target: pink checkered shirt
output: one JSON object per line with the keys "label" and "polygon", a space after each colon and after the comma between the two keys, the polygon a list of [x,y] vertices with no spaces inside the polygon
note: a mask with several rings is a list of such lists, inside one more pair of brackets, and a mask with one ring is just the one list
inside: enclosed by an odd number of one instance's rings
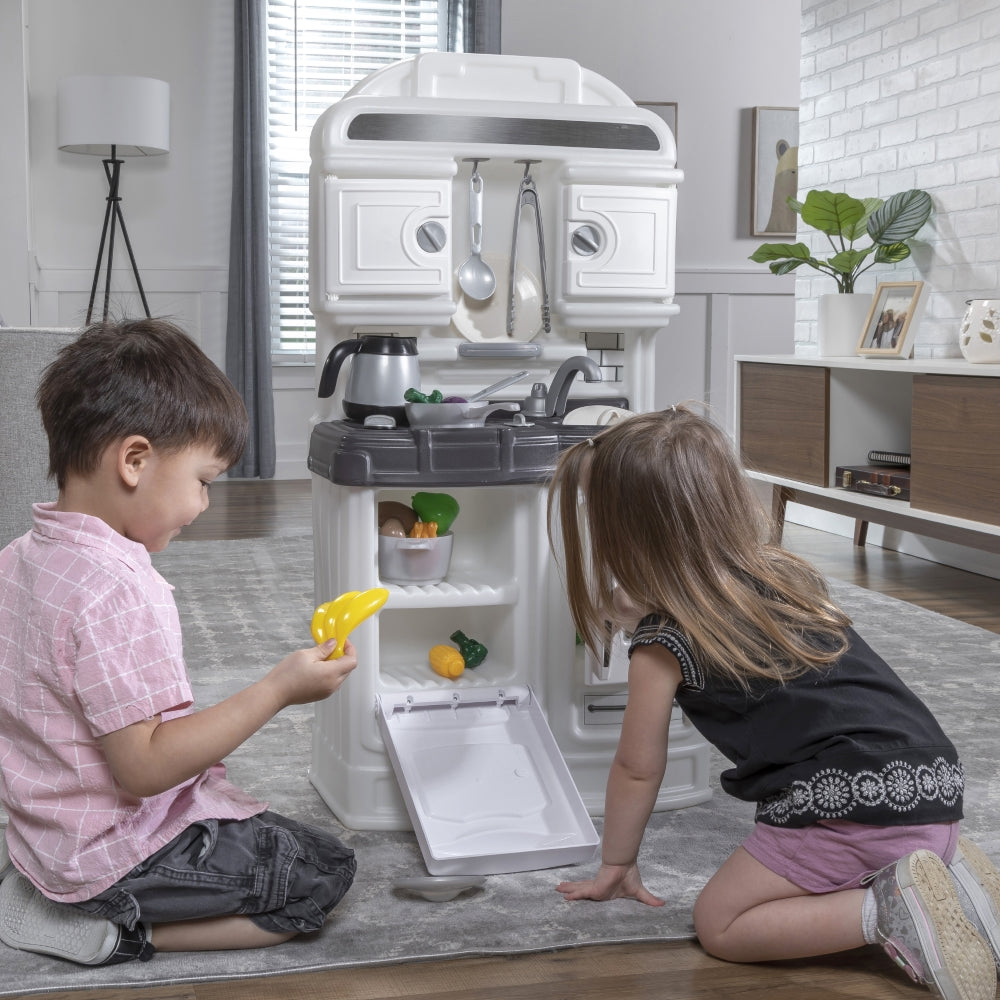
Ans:
{"label": "pink checkered shirt", "polygon": [[164,719],[192,712],[192,695],[183,660],[180,626],[171,587],[153,567],[146,548],[123,537],[96,517],[55,511],[52,504],[36,504],[34,529],[0,551],[0,801],[10,816],[6,839],[15,865],[51,899],[68,902],[88,899],[107,888],[195,821],[208,818],[244,819],[266,808],[227,781],[221,764],[166,792],[140,800],[115,783],[97,738],[161,713]]}

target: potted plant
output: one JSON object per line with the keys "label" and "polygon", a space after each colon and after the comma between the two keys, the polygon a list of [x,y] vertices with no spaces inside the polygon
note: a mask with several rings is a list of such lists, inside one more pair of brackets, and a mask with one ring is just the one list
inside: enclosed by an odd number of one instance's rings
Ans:
{"label": "potted plant", "polygon": [[[767,263],[773,274],[787,274],[804,265],[833,277],[839,294],[822,297],[820,303],[820,355],[853,354],[871,303],[871,296],[844,299],[854,294],[856,278],[877,263],[900,263],[912,254],[908,241],[924,226],[932,211],[931,198],[926,192],[914,189],[896,194],[885,200],[877,198],[857,199],[846,194],[822,190],[809,191],[803,203],[789,197],[787,204],[808,225],[826,235],[833,254],[820,258],[804,243],[764,243],[748,258],[759,263]],[[845,313],[843,330],[830,329],[837,324],[835,313]],[[867,236],[871,243],[858,247],[854,244]]]}

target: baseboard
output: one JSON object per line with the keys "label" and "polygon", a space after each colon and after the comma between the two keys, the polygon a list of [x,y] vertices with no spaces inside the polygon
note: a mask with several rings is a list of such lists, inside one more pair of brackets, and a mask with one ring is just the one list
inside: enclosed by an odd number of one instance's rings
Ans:
{"label": "baseboard", "polygon": [[[959,569],[1000,580],[1000,555],[981,551],[973,547],[928,538],[908,532],[887,528],[872,522],[868,530],[867,543]],[[854,539],[854,520],[843,515],[833,514],[795,503],[788,503],[786,521]]]}

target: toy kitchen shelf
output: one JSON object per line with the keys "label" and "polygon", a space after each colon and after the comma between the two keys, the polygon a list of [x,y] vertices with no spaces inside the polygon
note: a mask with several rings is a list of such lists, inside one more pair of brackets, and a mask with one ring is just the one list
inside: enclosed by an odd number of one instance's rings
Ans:
{"label": "toy kitchen shelf", "polygon": [[[1000,553],[1000,437],[995,426],[1000,406],[1000,366],[972,364],[959,359],[884,360],[861,357],[812,358],[786,355],[736,356],[737,437],[750,477],[772,486],[773,512],[780,527],[788,501],[856,518],[855,543],[864,544],[868,522]],[[873,449],[911,454],[911,498],[909,502],[847,491],[834,483],[836,466],[867,464],[867,453]]]}
{"label": "toy kitchen shelf", "polygon": [[[656,341],[679,310],[673,296],[678,170],[674,137],[662,119],[634,103],[619,87],[568,59],[429,52],[378,70],[318,117],[310,139],[310,307],[316,321],[317,374],[340,342],[371,333],[415,338],[421,388],[466,398],[516,369],[528,372],[522,385],[497,402],[523,401],[538,383],[552,386],[569,361],[573,401],[583,404],[613,395],[640,413],[654,404]],[[535,744],[528,757],[567,769],[587,812],[600,815],[626,703],[625,654],[592,665],[578,645],[562,582],[549,546],[546,518],[547,482],[563,449],[597,431],[584,425],[548,426],[540,415],[472,427],[365,427],[347,420],[345,387],[317,397],[310,435],[314,538],[314,582],[317,604],[347,590],[388,586],[386,606],[351,633],[361,661],[348,685],[317,707],[310,779],[341,822],[354,829],[408,829],[447,820],[448,829],[518,826],[515,861],[510,843],[495,844],[475,866],[566,862],[553,848],[564,830],[527,786],[515,727],[490,751],[478,723],[530,701],[555,741]],[[449,569],[442,583],[390,585],[379,577],[377,505],[385,500],[408,504],[417,490],[445,491],[459,502]],[[709,745],[678,711],[670,726],[671,755],[656,808],[677,808],[709,799]],[[432,672],[426,653],[458,630],[487,646],[488,658],[453,681]],[[472,249],[473,225],[498,282],[488,300],[471,300],[458,286],[456,270]],[[418,762],[411,744],[402,753],[386,735],[421,736]],[[484,185],[481,220],[473,208],[473,172]],[[464,862],[427,851],[445,874]],[[445,739],[455,728],[450,744],[423,742],[424,727]],[[456,854],[469,846],[463,831],[450,842]],[[595,334],[615,347],[590,347]]]}

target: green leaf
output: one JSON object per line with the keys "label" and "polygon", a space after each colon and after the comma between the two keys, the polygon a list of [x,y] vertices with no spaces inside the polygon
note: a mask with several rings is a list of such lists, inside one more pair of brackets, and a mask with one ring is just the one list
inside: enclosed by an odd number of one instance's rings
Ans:
{"label": "green leaf", "polygon": [[758,263],[789,258],[794,258],[801,262],[809,259],[811,253],[806,244],[800,242],[795,244],[779,243],[766,243],[761,245],[748,259]]}
{"label": "green leaf", "polygon": [[864,215],[853,226],[846,228],[843,234],[846,239],[852,243],[866,234],[867,230],[867,222],[870,217],[883,203],[882,199],[878,198],[860,199],[864,207]]}
{"label": "green leaf", "polygon": [[862,202],[846,194],[814,190],[809,192],[802,207],[801,216],[805,223],[825,233],[838,236],[845,235],[845,230],[851,229],[865,216],[865,207]]}
{"label": "green leaf", "polygon": [[858,250],[850,249],[843,251],[828,259],[827,263],[837,271],[843,274],[853,274],[861,263],[873,252],[874,248],[870,247],[864,250]]}
{"label": "green leaf", "polygon": [[918,190],[910,190],[892,196],[872,214],[867,223],[867,232],[874,242],[881,245],[889,245],[903,242],[914,236],[930,216],[932,209],[932,200],[926,192]]}
{"label": "green leaf", "polygon": [[909,246],[905,243],[900,242],[886,246],[880,245],[875,248],[875,263],[897,263],[908,258],[911,254]]}
{"label": "green leaf", "polygon": [[773,261],[768,265],[772,273],[780,276],[792,272],[803,264],[808,263],[814,267],[818,266],[810,260],[793,259],[787,260],[781,261]]}

